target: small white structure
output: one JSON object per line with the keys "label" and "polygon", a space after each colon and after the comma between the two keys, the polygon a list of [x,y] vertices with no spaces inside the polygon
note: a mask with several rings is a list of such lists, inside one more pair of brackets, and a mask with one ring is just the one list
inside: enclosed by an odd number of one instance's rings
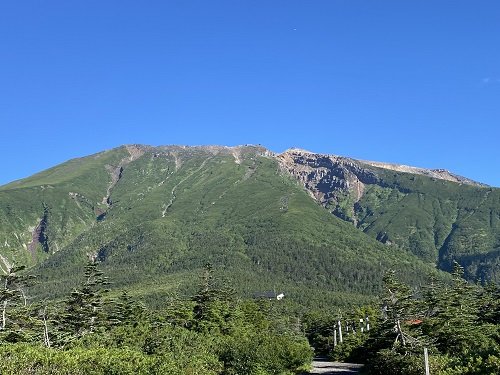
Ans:
{"label": "small white structure", "polygon": [[258,292],[254,294],[254,298],[258,298],[273,299],[281,300],[285,297],[285,293],[283,292],[279,293],[281,294],[277,294],[274,292]]}

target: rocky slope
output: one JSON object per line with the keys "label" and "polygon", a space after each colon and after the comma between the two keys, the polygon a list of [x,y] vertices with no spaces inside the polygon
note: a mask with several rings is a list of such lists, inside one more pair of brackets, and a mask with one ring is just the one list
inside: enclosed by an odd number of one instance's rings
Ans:
{"label": "rocky slope", "polygon": [[438,169],[430,170],[422,168],[380,162],[364,161],[341,156],[318,154],[296,148],[291,148],[280,154],[274,155],[280,163],[282,169],[298,180],[310,193],[316,200],[326,207],[332,204],[332,199],[338,203],[338,196],[351,195],[353,202],[358,202],[364,194],[365,184],[373,184],[381,181],[373,167],[399,172],[422,175],[432,178],[439,179],[476,186],[487,187],[488,185],[454,174],[444,169]]}
{"label": "rocky slope", "polygon": [[356,204],[360,201],[366,190],[367,185],[379,184],[384,185],[383,181],[380,177],[380,169],[411,174],[416,174],[442,180],[474,186],[487,187],[486,185],[452,173],[443,169],[430,170],[421,168],[378,162],[364,161],[341,156],[318,154],[295,148],[293,148],[274,156],[278,160],[283,171],[294,177],[299,183],[303,185],[314,199],[342,219],[354,222],[357,226],[355,211]]}
{"label": "rocky slope", "polygon": [[351,200],[350,208],[351,212],[354,208],[354,204],[360,200],[364,193],[366,184],[374,184],[378,182],[378,176],[371,170],[364,167],[362,163],[354,159],[339,156],[315,154],[299,149],[290,149],[276,156],[283,171],[291,175],[304,186],[313,198],[326,208],[334,208],[334,213],[346,220],[347,216],[341,214],[338,208],[345,199]]}

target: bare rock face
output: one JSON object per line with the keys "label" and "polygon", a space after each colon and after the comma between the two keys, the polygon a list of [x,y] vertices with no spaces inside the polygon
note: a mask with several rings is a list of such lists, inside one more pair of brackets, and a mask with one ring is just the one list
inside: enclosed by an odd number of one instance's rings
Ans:
{"label": "bare rock face", "polygon": [[[365,184],[372,184],[378,182],[378,177],[374,172],[363,167],[362,163],[354,159],[331,155],[324,155],[311,153],[307,151],[298,149],[290,149],[276,156],[283,171],[293,176],[306,188],[310,195],[326,208],[332,208],[334,213],[338,216],[350,221],[355,221],[354,212],[350,212],[363,195],[365,188]],[[340,208],[341,202],[349,202],[349,207]]]}

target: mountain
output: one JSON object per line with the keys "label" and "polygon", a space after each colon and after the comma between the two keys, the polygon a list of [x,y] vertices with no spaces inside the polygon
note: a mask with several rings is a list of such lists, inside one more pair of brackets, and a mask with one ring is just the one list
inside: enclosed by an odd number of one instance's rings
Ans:
{"label": "mountain", "polygon": [[88,259],[98,260],[116,289],[125,288],[152,304],[159,303],[170,293],[188,293],[197,287],[199,271],[207,261],[243,296],[252,296],[256,291],[279,290],[300,303],[324,306],[366,302],[379,291],[382,275],[389,269],[397,269],[406,283],[419,284],[432,273],[445,278],[435,267],[447,271],[454,259],[465,265],[468,277],[498,280],[500,195],[498,190],[441,170],[433,171],[376,163],[329,155],[319,155],[296,149],[276,154],[261,146],[161,146],[127,145],[67,162],[26,178],[0,187],[0,265],[4,271],[11,264],[27,264],[39,277],[40,284],[35,288],[38,298],[63,296],[77,281],[76,276]]}
{"label": "mountain", "polygon": [[423,260],[437,265],[441,270],[452,271],[454,260],[464,266],[467,278],[500,281],[500,271],[497,266],[500,262],[500,190],[441,169],[433,170],[383,163],[363,161],[328,155],[319,155],[300,150],[290,150],[278,156],[287,172],[294,176],[322,206],[338,217],[349,222],[380,242],[411,252]]}

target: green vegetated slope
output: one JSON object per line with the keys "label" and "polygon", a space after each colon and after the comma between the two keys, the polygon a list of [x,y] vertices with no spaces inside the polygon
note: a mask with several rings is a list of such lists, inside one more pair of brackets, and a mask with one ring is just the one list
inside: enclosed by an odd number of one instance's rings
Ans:
{"label": "green vegetated slope", "polygon": [[107,207],[102,201],[106,194],[110,174],[108,170],[111,165],[118,165],[120,160],[128,154],[125,149],[121,148],[110,152],[106,152],[70,161],[27,178],[0,187],[0,252],[2,259],[0,266],[5,267],[5,262],[20,264],[33,265],[69,244],[80,234],[95,223],[97,216]]}
{"label": "green vegetated slope", "polygon": [[[36,290],[40,297],[55,297],[63,295],[76,283],[74,274],[79,274],[88,258],[98,259],[115,288],[125,288],[152,304],[159,303],[170,293],[191,293],[197,287],[200,270],[207,262],[243,296],[250,297],[257,291],[275,290],[286,294],[299,303],[323,307],[333,304],[365,303],[379,291],[382,276],[390,267],[399,270],[407,282],[415,284],[427,278],[434,267],[420,260],[413,254],[382,244],[331,214],[309,196],[308,192],[280,170],[277,159],[267,156],[265,148],[251,146],[234,148],[202,147],[165,147],[127,146],[66,163],[34,176],[1,188],[2,223],[1,234],[10,245],[0,247],[2,255],[18,262],[26,260],[39,265],[33,270],[40,275]],[[43,228],[34,251],[29,252],[32,227],[41,224]],[[12,237],[12,225],[19,235]]]}
{"label": "green vegetated slope", "polygon": [[414,174],[397,172],[374,168],[380,180],[375,183],[366,185],[364,195],[354,206],[358,227],[371,236],[384,243],[391,244],[413,253],[425,261],[437,264],[439,268],[450,272],[453,268],[453,260],[465,267],[465,276],[471,279],[479,279],[500,282],[500,189],[487,187],[474,186],[447,181]]}

